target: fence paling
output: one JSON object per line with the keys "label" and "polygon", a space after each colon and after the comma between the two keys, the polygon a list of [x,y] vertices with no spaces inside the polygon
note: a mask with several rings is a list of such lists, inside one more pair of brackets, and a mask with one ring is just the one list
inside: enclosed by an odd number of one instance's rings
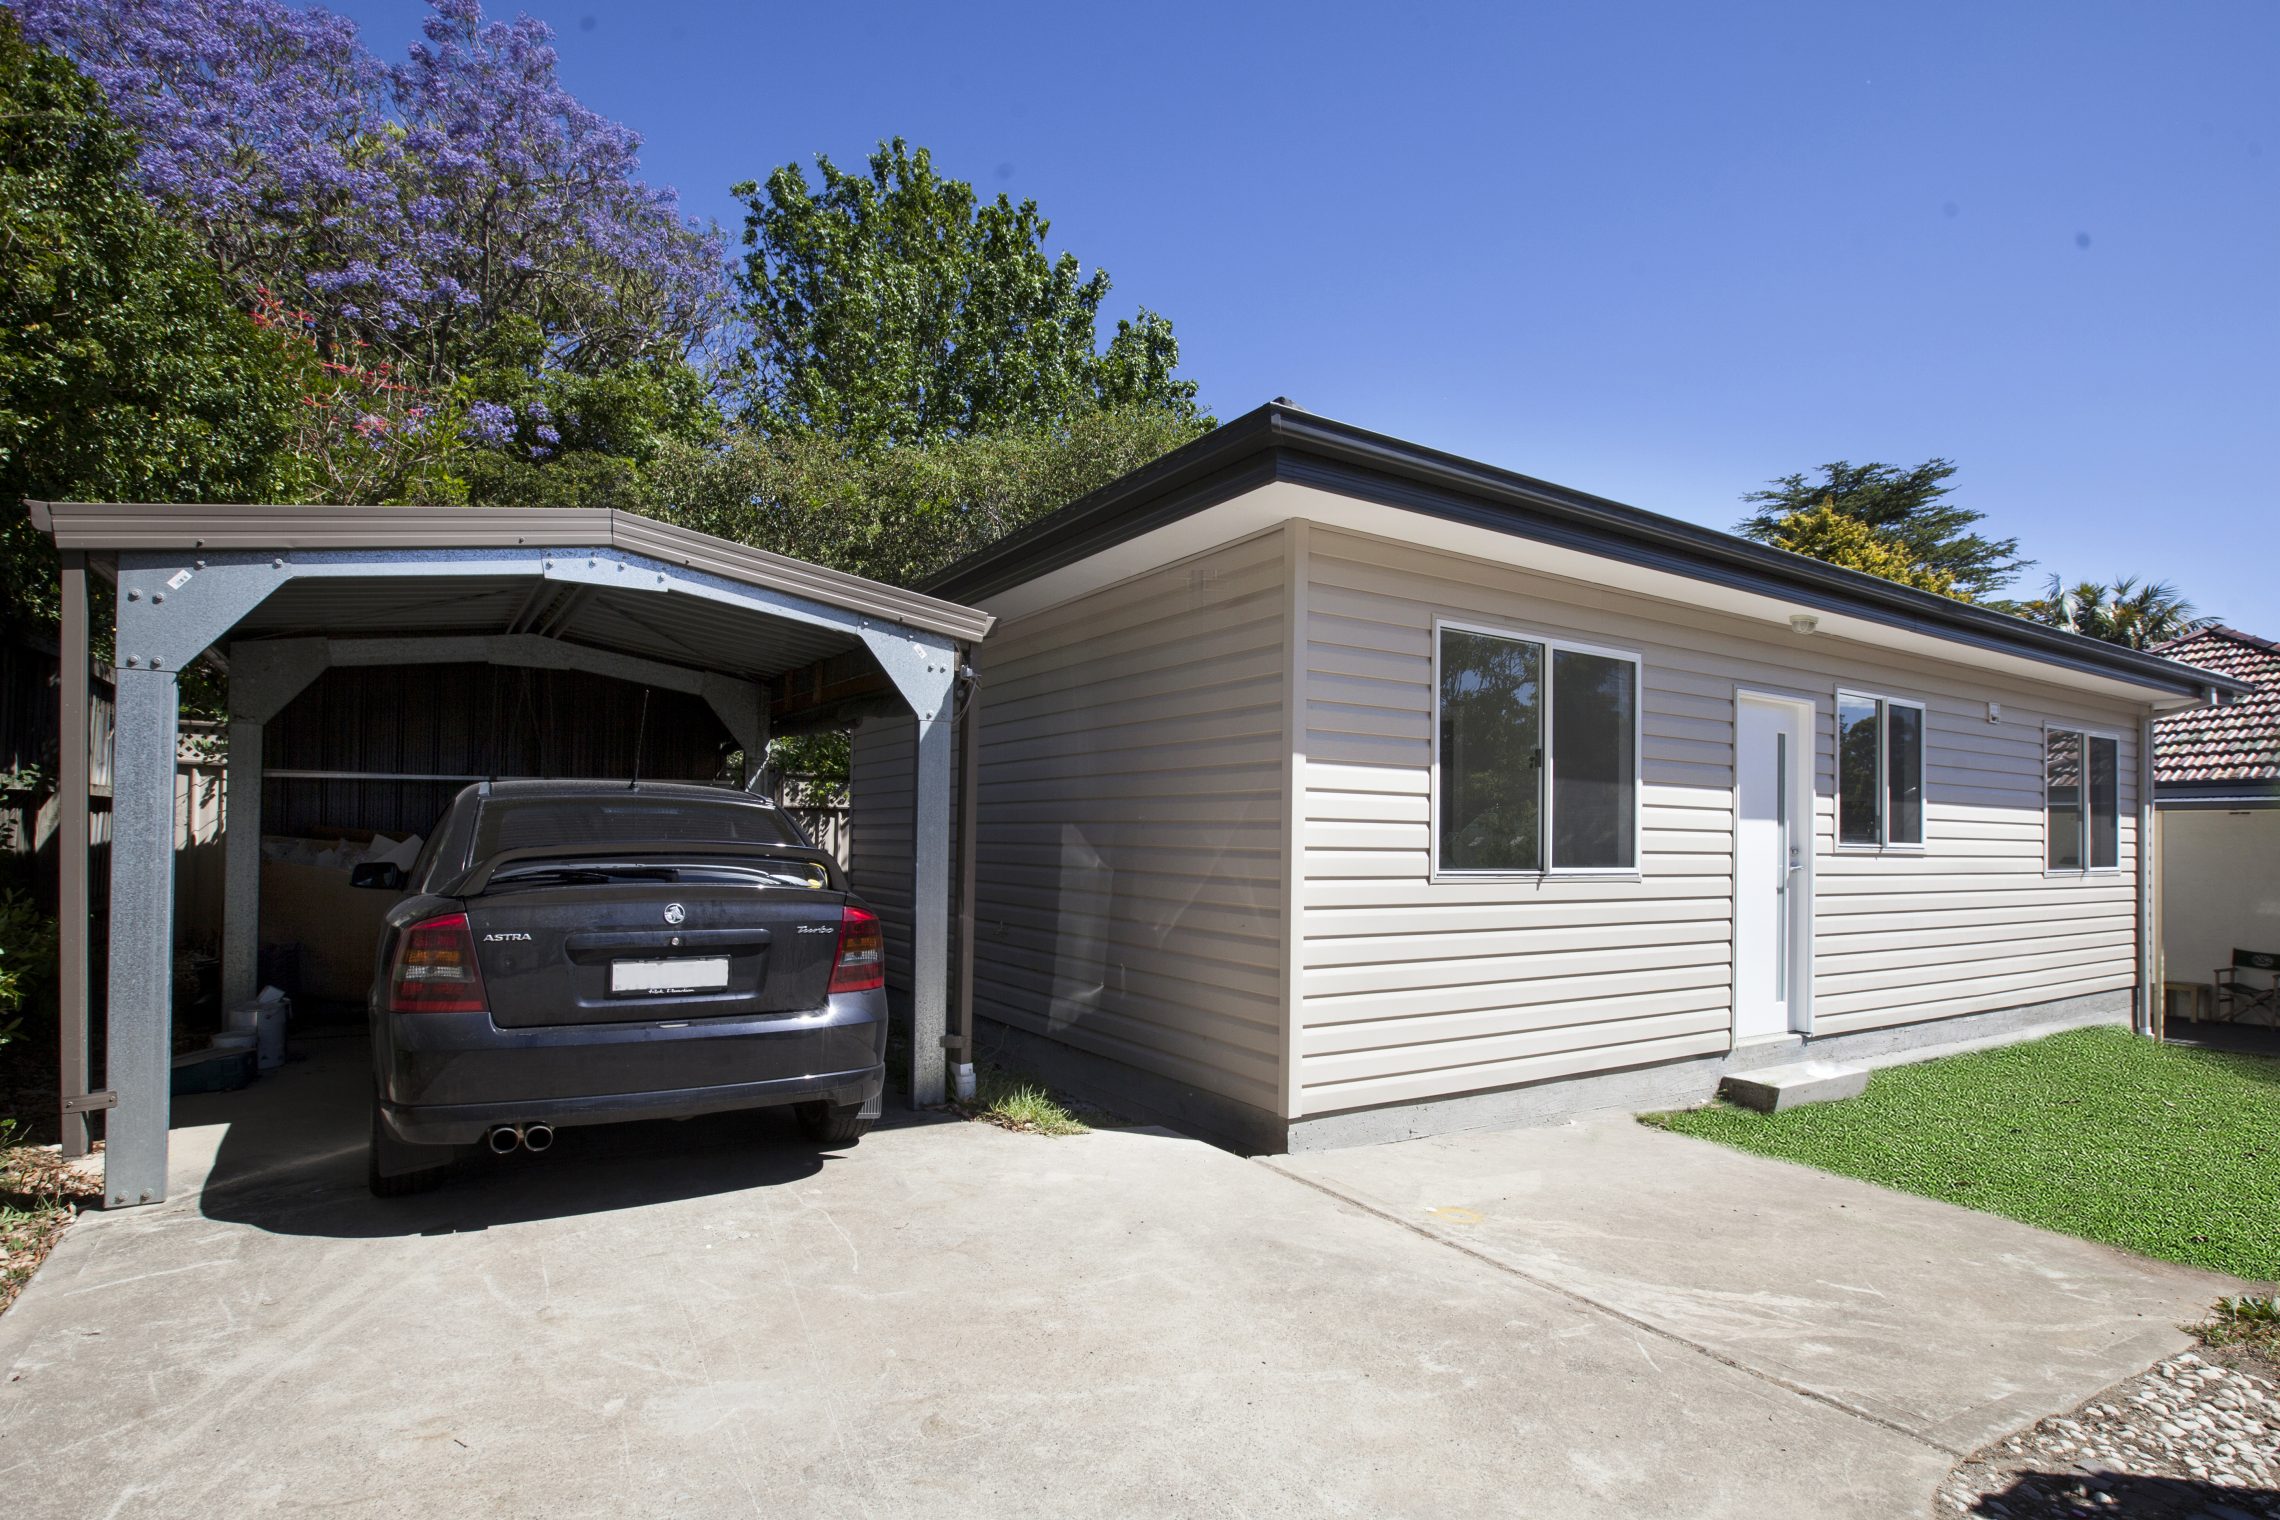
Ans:
{"label": "fence paling", "polygon": [[844,868],[850,864],[851,832],[849,824],[849,809],[844,806],[821,806],[795,805],[785,809],[813,844],[831,854]]}

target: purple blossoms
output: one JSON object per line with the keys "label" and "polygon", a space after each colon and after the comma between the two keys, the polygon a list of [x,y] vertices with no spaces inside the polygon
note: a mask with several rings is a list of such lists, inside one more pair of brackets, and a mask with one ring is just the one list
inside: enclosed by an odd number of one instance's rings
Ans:
{"label": "purple blossoms", "polygon": [[65,52],[102,85],[113,109],[140,134],[143,187],[195,234],[218,266],[244,289],[304,290],[322,347],[362,340],[428,375],[452,370],[484,332],[508,317],[535,320],[554,358],[584,367],[659,355],[681,357],[705,338],[726,301],[721,238],[683,223],[672,194],[638,180],[637,136],[587,109],[558,84],[550,30],[532,18],[486,23],[475,0],[439,0],[405,63],[388,68],[366,51],[346,19],[265,0],[11,0],[31,41]]}

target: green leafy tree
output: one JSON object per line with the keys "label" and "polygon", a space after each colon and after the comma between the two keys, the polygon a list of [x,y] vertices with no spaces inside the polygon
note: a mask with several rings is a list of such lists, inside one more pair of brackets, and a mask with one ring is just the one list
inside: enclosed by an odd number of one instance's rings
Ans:
{"label": "green leafy tree", "polygon": [[1985,515],[1953,503],[1948,480],[1957,472],[1954,463],[1936,457],[1908,470],[1880,463],[1854,465],[1843,460],[1823,465],[1818,481],[1799,473],[1781,477],[1742,498],[1756,509],[1737,525],[1736,532],[1762,543],[1774,543],[1786,518],[1824,507],[1860,523],[1901,548],[1914,570],[1948,575],[1947,594],[1969,601],[1985,601],[2030,561],[2019,556],[2017,539],[1992,539],[1973,530]]}
{"label": "green leafy tree", "polygon": [[1810,509],[1795,511],[1778,520],[1768,541],[1772,546],[1829,563],[1943,595],[1957,596],[1953,574],[1921,563],[1905,544],[1838,510],[1826,499]]}
{"label": "green leafy tree", "polygon": [[1033,201],[982,200],[970,184],[938,175],[928,152],[897,139],[879,146],[861,174],[818,158],[818,186],[794,163],[734,190],[747,204],[739,293],[751,336],[739,363],[744,402],[763,431],[819,433],[851,446],[907,443],[1049,425],[1089,410],[1152,409],[1191,423],[1196,417],[1195,382],[1174,378],[1180,352],[1168,320],[1145,310],[1120,323],[1103,350],[1096,323],[1111,282],[1104,270],[1085,275],[1073,254],[1048,257],[1043,244],[1051,228]]}
{"label": "green leafy tree", "polygon": [[42,622],[57,616],[53,552],[19,508],[22,499],[107,499],[155,502],[274,498],[292,490],[291,436],[302,378],[299,359],[242,313],[184,235],[161,222],[133,183],[134,140],[105,109],[98,89],[61,58],[23,42],[13,15],[0,10],[0,515],[0,571],[6,575],[6,614]]}
{"label": "green leafy tree", "polygon": [[917,585],[965,555],[1197,437],[1203,425],[1152,404],[1086,410],[1066,419],[908,445],[849,449],[830,436],[800,430],[766,435],[741,430],[721,447],[667,446],[649,469],[648,480],[660,503],[647,511],[701,530],[898,585]]}
{"label": "green leafy tree", "polygon": [[2198,615],[2194,606],[2167,582],[2121,577],[2108,584],[2085,581],[2068,588],[2057,575],[2050,576],[2042,597],[2019,603],[2014,610],[2029,620],[2129,648],[2146,649],[2218,624],[2219,618]]}
{"label": "green leafy tree", "polygon": [[548,336],[536,322],[515,320],[499,324],[459,388],[468,398],[468,421],[462,434],[475,447],[455,462],[470,502],[477,505],[592,506],[651,511],[662,505],[652,468],[667,445],[711,446],[722,440],[723,428],[716,396],[703,374],[685,359],[660,354],[585,373],[554,365]]}

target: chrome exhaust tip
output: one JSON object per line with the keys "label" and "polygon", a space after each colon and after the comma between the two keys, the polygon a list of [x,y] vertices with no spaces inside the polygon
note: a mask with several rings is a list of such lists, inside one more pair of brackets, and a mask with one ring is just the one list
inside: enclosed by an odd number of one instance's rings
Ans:
{"label": "chrome exhaust tip", "polygon": [[523,1147],[528,1151],[535,1154],[547,1150],[554,1142],[554,1131],[552,1126],[544,1123],[534,1123],[524,1127],[521,1135]]}
{"label": "chrome exhaust tip", "polygon": [[504,1156],[512,1153],[524,1144],[524,1132],[520,1126],[501,1125],[490,1130],[487,1136],[487,1144],[494,1154]]}

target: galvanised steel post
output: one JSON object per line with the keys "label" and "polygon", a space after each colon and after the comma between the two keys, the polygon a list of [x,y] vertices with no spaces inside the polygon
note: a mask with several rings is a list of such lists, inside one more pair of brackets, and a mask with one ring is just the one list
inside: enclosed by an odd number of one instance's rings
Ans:
{"label": "galvanised steel post", "polygon": [[171,1009],[175,778],[178,695],[175,671],[145,667],[135,655],[136,664],[116,671],[116,719],[113,779],[106,1085],[118,1094],[106,1131],[105,1187],[108,1204],[117,1208],[165,1199],[172,1046]]}
{"label": "galvanised steel post", "polygon": [[[85,552],[65,551],[61,557],[60,697],[58,830],[60,975],[59,982],[60,1090],[65,1101],[87,1095],[90,1084],[89,1016],[90,1010],[90,746],[89,676],[90,656]],[[62,1156],[85,1157],[91,1146],[85,1114],[66,1107],[59,1118]]]}

